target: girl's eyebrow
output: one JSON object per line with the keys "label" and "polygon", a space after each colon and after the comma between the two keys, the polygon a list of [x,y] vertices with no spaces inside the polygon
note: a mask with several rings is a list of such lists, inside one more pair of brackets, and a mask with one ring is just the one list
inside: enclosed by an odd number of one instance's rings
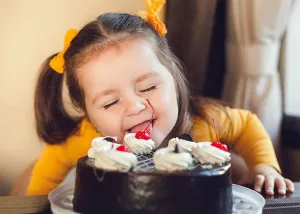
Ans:
{"label": "girl's eyebrow", "polygon": [[137,77],[135,80],[136,83],[144,80],[148,78],[155,77],[153,76],[158,76],[158,73],[153,71],[149,71],[149,72],[143,74]]}
{"label": "girl's eyebrow", "polygon": [[116,91],[116,89],[106,89],[102,91],[97,93],[94,97],[92,101],[92,105],[93,104],[101,97],[112,93]]}

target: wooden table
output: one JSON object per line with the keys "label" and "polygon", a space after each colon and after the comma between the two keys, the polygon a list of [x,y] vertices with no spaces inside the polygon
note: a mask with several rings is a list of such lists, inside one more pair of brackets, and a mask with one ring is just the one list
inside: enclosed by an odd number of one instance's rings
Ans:
{"label": "wooden table", "polygon": [[[20,197],[12,196],[6,196],[4,197],[0,197],[0,213],[10,214],[11,213],[34,213],[47,214],[51,214],[49,200],[48,202],[47,196],[18,196]],[[263,195],[266,199],[266,205],[264,208],[263,214],[293,214],[300,213],[300,181],[295,184],[295,192],[293,193],[282,196],[274,195],[276,196],[269,196]]]}

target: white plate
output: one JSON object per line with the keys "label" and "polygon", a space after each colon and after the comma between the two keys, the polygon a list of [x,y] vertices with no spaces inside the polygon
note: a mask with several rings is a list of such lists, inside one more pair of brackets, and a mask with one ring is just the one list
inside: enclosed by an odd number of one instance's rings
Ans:
{"label": "white plate", "polygon": [[69,182],[71,183],[66,183],[52,190],[48,196],[51,206],[51,210],[53,213],[54,214],[79,214],[73,211],[73,206],[72,201],[74,192],[75,182]]}
{"label": "white plate", "polygon": [[262,195],[248,188],[241,186],[233,184],[233,203],[234,201],[233,209],[233,213],[240,214],[261,214],[263,208],[265,204],[265,200]]}
{"label": "white plate", "polygon": [[[261,214],[263,208],[265,204],[265,199],[261,195],[250,189],[237,185],[233,184],[233,199],[234,203],[233,210],[233,214]],[[51,209],[54,214],[79,214],[74,212],[72,208],[73,207],[72,202],[74,190],[74,182],[71,182],[61,185],[49,193],[48,198],[51,204]]]}

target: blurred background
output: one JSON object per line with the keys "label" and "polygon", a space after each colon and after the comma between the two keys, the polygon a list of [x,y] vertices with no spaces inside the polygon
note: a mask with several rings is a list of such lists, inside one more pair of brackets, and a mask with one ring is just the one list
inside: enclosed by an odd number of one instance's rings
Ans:
{"label": "blurred background", "polygon": [[[249,109],[257,114],[264,124],[274,143],[284,174],[294,180],[300,181],[300,171],[296,168],[300,161],[300,23],[300,0],[167,0],[167,4],[160,15],[167,25],[168,31],[167,37],[171,46],[189,72],[189,79],[199,95],[220,99],[229,102],[233,107]],[[31,0],[0,0],[0,78],[1,82],[0,89],[1,104],[0,109],[0,128],[1,132],[0,149],[0,195],[8,195],[17,178],[28,165],[38,157],[44,145],[37,138],[35,131],[33,104],[34,90],[39,67],[43,60],[50,55],[61,50],[63,45],[63,38],[67,28],[81,28],[84,24],[105,12],[125,12],[133,14],[140,10],[145,8],[144,0],[53,0],[49,1]]]}

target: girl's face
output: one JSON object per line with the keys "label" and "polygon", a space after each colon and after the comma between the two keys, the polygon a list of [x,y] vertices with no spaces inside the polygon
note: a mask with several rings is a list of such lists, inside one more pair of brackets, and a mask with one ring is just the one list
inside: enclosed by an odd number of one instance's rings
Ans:
{"label": "girl's face", "polygon": [[[178,115],[177,97],[173,78],[169,71],[161,64],[154,51],[150,43],[144,40],[134,40],[122,44],[117,48],[109,48],[89,62],[80,68],[78,72],[80,83],[84,90],[85,96],[85,102],[88,115],[90,119],[102,136],[117,136],[121,143],[126,133],[141,131],[145,129],[150,122],[150,126],[147,130],[150,134],[151,138],[155,143],[157,148],[175,125]],[[148,98],[154,109],[154,116],[152,121],[152,109],[146,100]]]}

